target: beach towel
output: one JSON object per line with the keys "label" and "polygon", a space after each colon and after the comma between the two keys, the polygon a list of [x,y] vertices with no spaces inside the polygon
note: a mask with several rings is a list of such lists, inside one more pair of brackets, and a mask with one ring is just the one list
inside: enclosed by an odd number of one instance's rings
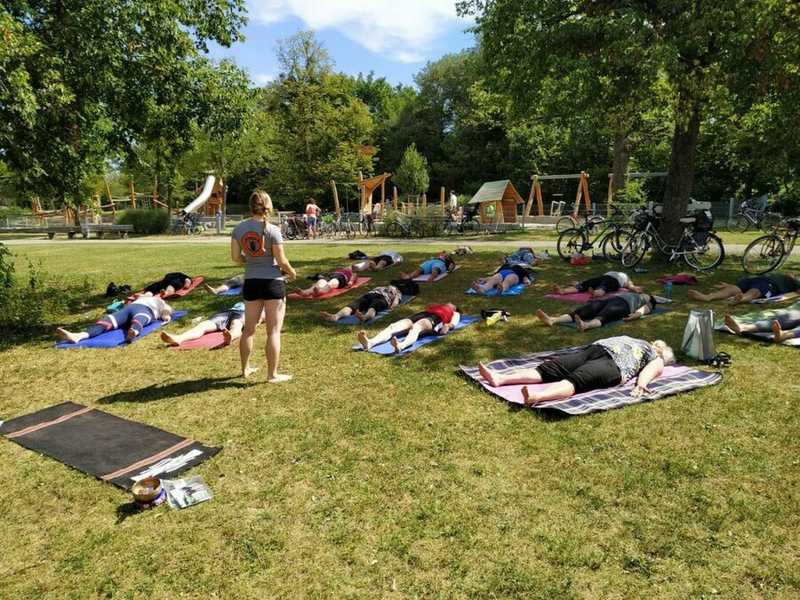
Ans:
{"label": "beach towel", "polygon": [[[446,336],[442,336],[435,334],[430,334],[422,336],[413,344],[399,353],[395,353],[390,341],[373,347],[368,352],[383,355],[400,356],[408,354],[422,347],[435,342],[448,336],[454,332],[458,331],[478,321],[480,319],[476,316],[463,315],[460,321]],[[361,344],[356,344],[351,348],[354,350],[363,351]]]}
{"label": "beach towel", "polygon": [[[55,344],[56,349],[109,348],[124,346],[139,340],[151,333],[159,329],[164,325],[163,321],[157,320],[144,327],[140,335],[128,342],[126,339],[126,330],[118,329],[109,331],[101,334],[93,338],[89,338],[77,343],[73,343],[62,341]],[[172,315],[172,320],[176,320],[185,316],[188,311],[177,311]]]}
{"label": "beach towel", "polygon": [[[376,316],[372,319],[363,323],[357,319],[354,315],[347,316],[335,322],[336,325],[369,325],[391,313],[391,309],[386,311],[382,311],[376,314]],[[398,306],[404,305],[409,303],[416,297],[412,295],[402,295]]]}
{"label": "beach towel", "polygon": [[175,350],[187,350],[210,349],[217,349],[225,346],[225,339],[222,332],[214,332],[208,333],[197,339],[184,342],[178,346],[171,346],[169,347]]}
{"label": "beach towel", "polygon": [[[592,300],[597,299],[587,292],[575,292],[577,293],[565,294],[548,294],[544,296],[546,298],[581,304],[585,304]],[[602,298],[606,298],[614,296],[620,293],[631,291],[626,288],[622,288],[616,292],[614,292],[605,294]]]}
{"label": "beach towel", "polygon": [[0,435],[26,448],[43,454],[87,474],[125,489],[130,489],[135,482],[149,476],[168,478],[177,475],[217,454],[221,448],[206,446],[202,443],[143,424],[118,417],[96,409],[71,402],[65,402],[0,424]]}
{"label": "beach towel", "polygon": [[[443,279],[453,272],[459,269],[461,265],[456,265],[452,271],[439,274],[433,281],[434,283],[439,281]],[[429,283],[429,279],[430,275],[420,275],[412,279],[416,282]]]}
{"label": "beach towel", "polygon": [[[716,384],[722,380],[721,373],[701,371],[678,365],[666,366],[661,375],[648,385],[649,395],[639,398],[633,397],[631,393],[635,385],[635,378],[624,385],[578,394],[563,400],[555,400],[534,405],[535,409],[557,411],[571,415],[577,415],[623,407],[627,405],[653,400]],[[490,369],[504,374],[523,369],[535,368],[544,361],[556,356],[581,350],[583,346],[554,351],[547,351],[528,355],[517,358],[495,360],[487,365]],[[521,390],[523,385],[492,387],[481,377],[477,367],[461,365],[460,369],[470,378],[479,384],[487,391],[511,403],[524,405]],[[547,383],[527,386],[534,389]]]}
{"label": "beach towel", "polygon": [[[637,321],[643,319],[654,316],[657,316],[669,312],[669,310],[658,306],[652,312],[637,319]],[[574,321],[572,321],[565,323],[558,323],[558,325],[575,329],[577,327]],[[617,320],[615,321],[611,321],[604,324],[601,327],[611,326],[626,322],[622,320]]]}
{"label": "beach towel", "polygon": [[[759,321],[773,319],[780,309],[773,309],[754,312],[736,316],[736,320],[743,323],[753,323]],[[774,339],[772,332],[755,332],[742,334],[740,337],[763,341],[773,341]],[[734,332],[725,325],[724,320],[718,320],[715,325],[715,330],[735,335]],[[780,343],[783,345],[796,347],[800,348],[800,337],[796,337]],[[797,305],[792,305],[786,308],[796,309],[800,310],[800,303]]]}
{"label": "beach towel", "polygon": [[331,298],[346,293],[351,290],[362,286],[370,282],[372,278],[368,277],[359,277],[351,286],[343,288],[337,288],[318,296],[304,297],[295,292],[288,294],[288,298],[292,299],[307,300],[321,300]]}
{"label": "beach towel", "polygon": [[698,281],[696,277],[690,274],[683,273],[677,275],[660,277],[656,281],[661,284],[672,283],[678,285],[694,285],[698,283]]}

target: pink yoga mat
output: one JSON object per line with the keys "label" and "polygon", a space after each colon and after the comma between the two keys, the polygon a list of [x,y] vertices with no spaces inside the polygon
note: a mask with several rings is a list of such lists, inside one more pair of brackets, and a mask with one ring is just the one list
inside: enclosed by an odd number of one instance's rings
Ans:
{"label": "pink yoga mat", "polygon": [[288,294],[288,298],[292,299],[309,300],[318,300],[330,298],[346,293],[352,289],[360,287],[370,282],[372,278],[368,277],[358,277],[354,284],[348,287],[342,288],[337,288],[325,294],[317,296],[307,297],[300,296],[299,294],[295,293]]}
{"label": "pink yoga mat", "polygon": [[594,298],[587,292],[580,292],[569,294],[549,294],[545,295],[546,298],[576,303],[584,304],[593,299],[608,298],[616,295],[622,292],[628,292],[628,288],[622,288],[617,292],[609,293],[599,298]]}
{"label": "pink yoga mat", "polygon": [[[480,384],[490,392],[501,397],[509,402],[521,405],[525,404],[521,391],[524,385],[510,385],[495,388],[491,386],[482,379],[478,380]],[[667,366],[659,377],[664,377],[673,376],[690,370],[689,367],[681,366]],[[532,389],[541,389],[550,384],[530,384],[526,386]],[[623,386],[625,388],[632,388],[637,380],[633,379]],[[540,408],[548,406],[548,401],[535,405]],[[586,394],[591,394],[595,392],[589,392]]]}
{"label": "pink yoga mat", "polygon": [[178,346],[171,346],[172,349],[179,350],[215,349],[224,346],[225,340],[222,332],[211,332],[195,340],[188,341]]}
{"label": "pink yoga mat", "polygon": [[679,274],[677,275],[660,277],[656,281],[662,284],[671,283],[681,285],[693,285],[698,283],[697,278],[690,274]]}

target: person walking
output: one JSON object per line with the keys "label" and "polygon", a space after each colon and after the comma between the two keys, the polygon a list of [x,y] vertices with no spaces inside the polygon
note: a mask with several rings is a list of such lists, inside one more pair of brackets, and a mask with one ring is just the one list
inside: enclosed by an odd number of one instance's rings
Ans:
{"label": "person walking", "polygon": [[245,321],[240,340],[240,355],[243,378],[247,378],[258,370],[250,365],[250,357],[252,353],[255,331],[264,312],[267,338],[266,342],[267,382],[279,383],[291,380],[293,376],[278,373],[281,344],[281,332],[286,310],[286,278],[290,281],[296,278],[296,272],[285,256],[281,231],[267,220],[273,209],[271,198],[265,191],[256,190],[249,199],[251,217],[238,224],[233,231],[231,241],[231,257],[234,263],[244,266],[244,281],[242,295],[245,302]]}

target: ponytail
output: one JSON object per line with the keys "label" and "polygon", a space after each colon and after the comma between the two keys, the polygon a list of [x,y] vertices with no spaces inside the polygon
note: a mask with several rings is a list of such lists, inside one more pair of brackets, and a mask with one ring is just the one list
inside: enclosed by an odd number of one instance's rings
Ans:
{"label": "ponytail", "polygon": [[251,195],[249,201],[250,212],[255,217],[261,217],[266,229],[266,226],[268,222],[268,218],[273,211],[273,206],[271,198],[268,193],[262,190],[255,190]]}

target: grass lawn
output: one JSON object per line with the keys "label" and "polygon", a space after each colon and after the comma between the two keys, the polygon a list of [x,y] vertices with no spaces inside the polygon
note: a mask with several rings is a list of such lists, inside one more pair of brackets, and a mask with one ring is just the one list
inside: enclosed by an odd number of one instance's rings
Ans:
{"label": "grass lawn", "polygon": [[[733,597],[796,598],[800,593],[800,420],[796,417],[798,349],[771,347],[718,334],[718,347],[734,356],[722,384],[690,394],[578,418],[547,419],[531,411],[512,409],[465,381],[455,370],[458,364],[562,347],[624,332],[680,346],[687,310],[686,289],[675,287],[675,310],[665,315],[586,334],[539,326],[532,315],[537,306],[553,312],[569,306],[541,298],[551,283],[570,281],[605,269],[602,264],[573,268],[553,259],[540,271],[539,283],[519,297],[487,300],[463,295],[470,281],[496,264],[502,251],[481,246],[456,272],[395,314],[410,315],[429,301],[456,301],[473,314],[488,306],[506,306],[513,316],[509,324],[475,325],[399,360],[350,351],[353,329],[320,323],[315,313],[348,303],[359,291],[326,302],[290,302],[284,338],[283,371],[295,374],[294,382],[281,386],[239,381],[237,349],[177,353],[164,348],[155,334],[124,349],[56,352],[49,337],[4,341],[0,355],[0,418],[10,418],[70,399],[224,448],[220,454],[190,472],[204,477],[216,496],[212,501],[178,513],[165,507],[129,516],[117,510],[129,500],[123,492],[2,439],[0,502],[0,598],[291,598],[410,597],[497,598],[642,598]],[[110,280],[136,287],[175,269],[205,276],[213,282],[235,273],[223,245],[62,245],[14,246],[22,272],[29,257],[76,285],[86,278],[97,292],[77,312],[53,319],[75,327],[92,322],[105,302],[99,295]],[[289,246],[289,257],[303,276],[341,264],[353,247]],[[231,302],[198,291],[174,304],[203,316]],[[702,286],[741,275],[734,260],[712,276],[701,276]],[[435,248],[414,245],[403,251],[408,262],[419,261]],[[399,269],[376,275],[374,283],[388,281]],[[653,268],[640,278],[650,284],[660,273]]]}

